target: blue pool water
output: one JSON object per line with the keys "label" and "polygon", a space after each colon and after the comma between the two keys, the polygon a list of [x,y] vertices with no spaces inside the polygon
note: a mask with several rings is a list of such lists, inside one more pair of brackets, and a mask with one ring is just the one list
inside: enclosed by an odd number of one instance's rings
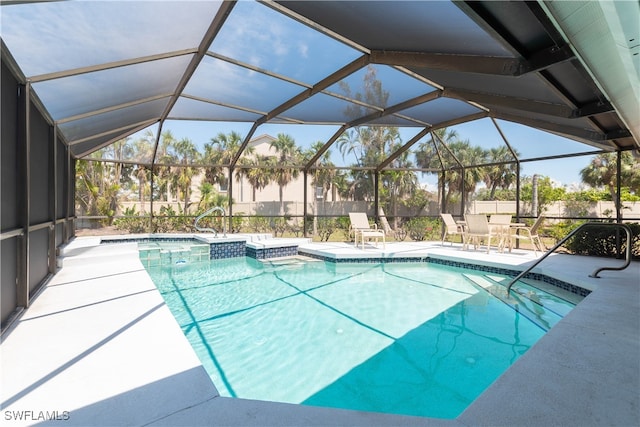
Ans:
{"label": "blue pool water", "polygon": [[483,391],[571,309],[573,304],[523,284],[513,286],[519,293],[529,295],[531,300],[517,294],[507,299],[499,282],[506,278],[495,274],[425,263],[337,264],[318,261],[284,260],[273,263],[262,263],[250,258],[231,259],[148,268],[149,273],[221,394],[225,396],[440,418],[455,418]]}

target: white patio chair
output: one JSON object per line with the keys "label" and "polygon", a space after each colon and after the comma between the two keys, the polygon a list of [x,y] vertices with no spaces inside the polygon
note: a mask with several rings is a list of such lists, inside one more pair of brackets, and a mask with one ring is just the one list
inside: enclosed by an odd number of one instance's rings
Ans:
{"label": "white patio chair", "polygon": [[512,214],[492,214],[489,218],[489,227],[492,234],[498,238],[498,250],[503,251],[508,244],[510,249],[511,247],[510,234],[511,230],[510,230],[512,218]]}
{"label": "white patio chair", "polygon": [[516,227],[514,230],[515,233],[510,236],[513,238],[518,239],[529,240],[532,242],[534,253],[537,257],[537,250],[538,250],[544,253],[546,249],[540,239],[538,232],[544,221],[545,217],[541,215],[537,219],[531,227],[521,226],[523,227]]}
{"label": "white patio chair", "polygon": [[[441,213],[440,215],[443,221],[445,228],[442,237],[442,245],[443,247],[446,236],[451,235],[460,235],[463,245],[464,243],[464,227],[460,224],[456,223],[456,222],[452,215],[448,213]],[[453,242],[450,242],[452,246]]]}
{"label": "white patio chair", "polygon": [[349,212],[350,222],[350,232],[354,232],[354,244],[357,248],[358,242],[358,237],[360,240],[364,251],[364,238],[375,238],[376,246],[378,245],[378,239],[382,237],[383,248],[386,248],[385,233],[383,229],[378,229],[375,223],[372,228],[370,224],[366,213],[360,212]]}
{"label": "white patio chair", "polygon": [[491,246],[491,241],[497,234],[492,232],[485,214],[467,214],[465,217],[466,224],[465,231],[465,243],[463,247],[464,249],[468,248],[470,243],[472,242],[475,250],[479,247],[481,239],[486,239],[487,253],[489,253]]}

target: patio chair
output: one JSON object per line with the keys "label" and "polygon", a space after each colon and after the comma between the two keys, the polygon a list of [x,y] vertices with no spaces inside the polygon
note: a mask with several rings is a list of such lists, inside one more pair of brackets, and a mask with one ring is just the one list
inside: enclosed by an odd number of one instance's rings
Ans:
{"label": "patio chair", "polygon": [[508,214],[492,214],[489,218],[489,227],[492,234],[498,238],[498,249],[503,252],[505,245],[509,244],[509,248],[511,248],[510,231],[511,233],[510,226],[511,228],[512,215]]}
{"label": "patio chair", "polygon": [[492,224],[506,225],[510,224],[512,219],[512,215],[506,214],[492,214],[490,217],[489,222],[490,226]]}
{"label": "patio chair", "polygon": [[457,223],[451,214],[447,213],[441,213],[440,215],[443,221],[445,227],[444,231],[442,235],[442,245],[443,247],[446,236],[451,235],[460,235],[462,243],[464,244],[464,229],[462,225]]}
{"label": "patio chair", "polygon": [[[546,250],[546,248],[541,241],[538,232],[544,221],[545,217],[541,215],[539,216],[531,227],[517,227],[514,229],[515,233],[511,237],[518,239],[530,240],[533,246],[534,254],[537,257],[537,250],[538,250],[544,253]],[[522,232],[525,234],[520,234]]]}
{"label": "patio chair", "polygon": [[492,232],[485,214],[469,214],[465,216],[466,225],[465,230],[465,237],[463,249],[467,249],[472,241],[474,246],[474,250],[476,250],[480,243],[480,239],[486,239],[487,253],[489,253],[493,237],[498,235]]}
{"label": "patio chair", "polygon": [[383,229],[378,229],[375,223],[372,228],[370,224],[366,213],[362,212],[349,212],[350,222],[350,233],[354,232],[354,246],[358,246],[358,238],[361,242],[363,251],[364,249],[364,242],[365,238],[376,238],[376,247],[378,244],[378,239],[382,237],[383,248],[386,248],[385,233]]}

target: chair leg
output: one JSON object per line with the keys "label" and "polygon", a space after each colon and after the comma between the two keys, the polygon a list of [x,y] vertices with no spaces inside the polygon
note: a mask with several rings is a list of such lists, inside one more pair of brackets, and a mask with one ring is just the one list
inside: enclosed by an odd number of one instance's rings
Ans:
{"label": "chair leg", "polygon": [[540,248],[538,248],[533,236],[532,236],[530,231],[528,230],[527,229],[528,238],[532,245],[534,252],[534,256],[537,256],[537,250]]}
{"label": "chair leg", "polygon": [[533,244],[534,248],[538,248],[543,254],[546,250],[543,246],[541,240],[540,241],[539,236],[535,235],[537,236],[532,236],[531,240]]}

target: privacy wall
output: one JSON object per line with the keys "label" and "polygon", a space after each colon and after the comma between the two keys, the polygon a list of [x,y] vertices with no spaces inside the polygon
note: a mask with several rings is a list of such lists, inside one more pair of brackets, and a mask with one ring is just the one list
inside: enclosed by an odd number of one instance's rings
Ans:
{"label": "privacy wall", "polygon": [[56,138],[56,132],[51,120],[38,109],[27,85],[20,84],[16,76],[3,60],[1,67],[1,164],[0,178],[1,190],[0,232],[1,322],[3,333],[23,309],[29,306],[30,301],[49,277],[56,269],[56,249],[73,235],[73,202],[74,164],[64,143]]}

